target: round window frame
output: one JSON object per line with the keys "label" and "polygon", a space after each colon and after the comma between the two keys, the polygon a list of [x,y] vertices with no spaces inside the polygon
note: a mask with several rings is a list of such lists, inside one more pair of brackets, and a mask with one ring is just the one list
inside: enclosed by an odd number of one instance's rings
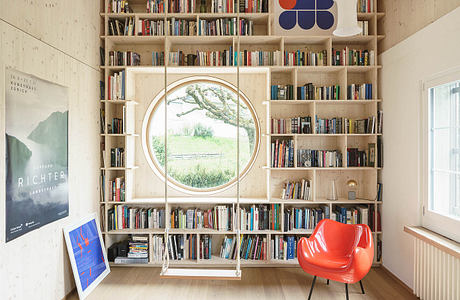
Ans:
{"label": "round window frame", "polygon": [[[144,154],[149,165],[153,171],[163,182],[167,182],[168,186],[182,193],[194,195],[210,195],[222,192],[234,186],[246,176],[252,168],[256,160],[259,153],[261,141],[260,123],[255,109],[248,97],[240,90],[232,84],[222,79],[210,76],[192,76],[175,81],[168,85],[166,89],[162,89],[153,99],[149,105],[144,116],[142,127],[142,146]],[[225,184],[210,188],[195,188],[183,184],[168,175],[168,180],[166,180],[165,172],[164,168],[160,165],[153,150],[149,145],[149,125],[152,120],[154,114],[160,104],[165,101],[166,91],[170,92],[183,86],[194,83],[195,82],[206,82],[220,85],[234,92],[247,105],[254,120],[255,132],[255,143],[253,152],[247,164],[240,173],[231,180]]]}

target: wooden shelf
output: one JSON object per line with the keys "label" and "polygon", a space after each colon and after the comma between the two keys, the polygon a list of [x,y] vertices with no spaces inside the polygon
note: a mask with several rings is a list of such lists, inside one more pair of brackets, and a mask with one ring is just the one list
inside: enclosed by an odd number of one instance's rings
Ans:
{"label": "wooden shelf", "polygon": [[[267,87],[260,99],[250,99],[264,103],[266,120],[261,120],[261,132],[267,132],[261,140],[261,149],[270,141],[270,137],[293,137],[296,147],[312,144],[314,148],[319,143],[328,149],[341,149],[346,164],[346,147],[355,147],[375,143],[382,134],[270,134],[268,126],[271,117],[280,118],[304,115],[329,117],[338,115],[357,119],[376,114],[383,100],[379,98],[378,83],[379,70],[383,67],[377,64],[378,52],[377,44],[386,36],[377,34],[377,20],[385,16],[384,12],[358,13],[358,20],[369,20],[372,35],[347,37],[323,36],[274,36],[274,13],[151,13],[137,12],[143,9],[136,1],[135,13],[125,14],[100,13],[105,25],[109,19],[123,19],[131,16],[135,19],[166,20],[171,18],[192,20],[224,18],[252,19],[256,28],[253,36],[194,36],[147,36],[137,35],[137,28],[134,36],[109,36],[103,30],[100,39],[105,48],[106,63],[109,51],[134,51],[142,55],[140,66],[100,66],[104,78],[116,72],[125,71],[128,76],[143,74],[197,74],[206,75],[215,73],[230,74],[262,74],[267,77]],[[368,167],[308,168],[304,167],[286,168],[273,168],[266,165],[267,191],[260,197],[240,197],[239,202],[242,207],[264,204],[279,204],[282,211],[288,207],[316,207],[326,205],[332,210],[335,205],[382,205],[381,201],[364,199],[348,200],[343,192],[337,201],[327,200],[324,188],[333,176],[339,179],[355,177],[360,180],[360,187],[367,185],[362,193],[356,193],[363,198],[372,198],[380,168]],[[231,46],[236,50],[266,50],[291,51],[295,49],[310,48],[314,51],[326,50],[328,54],[328,66],[284,66],[282,61],[273,66],[170,66],[168,62],[169,53],[181,50],[188,53],[226,49]],[[223,205],[236,207],[237,197],[199,196],[168,197],[168,206],[160,192],[145,194],[146,189],[138,189],[137,175],[145,175],[143,170],[139,174],[126,172],[127,197],[130,201],[125,202],[103,201],[100,205],[105,214],[106,229],[108,208],[115,205],[146,208],[196,207],[201,208]],[[318,86],[340,85],[340,100],[270,100],[270,84],[291,84],[295,87],[311,82]],[[341,49],[346,46],[351,48],[375,50],[375,66],[331,66],[332,49]],[[313,183],[312,200],[290,199],[285,200],[278,198],[281,194],[274,185],[281,185],[287,180],[299,181],[299,177],[311,179]],[[141,100],[140,113],[127,105],[139,103],[130,100],[101,100],[101,107],[105,107],[106,119],[120,116],[121,108],[132,110],[127,117],[138,133],[140,120],[136,120],[146,107],[145,100]],[[104,140],[108,149],[114,145],[124,147],[128,157],[127,165],[143,162],[133,147],[139,147],[140,141],[136,139],[116,139],[116,137],[135,136],[139,134],[101,134],[101,140]],[[170,261],[170,265],[189,267],[199,266],[212,267],[235,267],[236,261],[222,258],[213,254],[211,259]],[[373,100],[346,100],[347,85],[353,83],[373,83]],[[165,229],[125,229],[104,231],[104,236],[112,242],[131,234],[146,234],[151,241],[153,235],[166,233]],[[221,247],[214,243],[214,235],[217,243],[226,235],[237,235],[237,230],[221,231],[207,228],[195,229],[173,229],[169,230],[170,234],[187,234],[212,235],[214,246]],[[274,266],[298,266],[298,260],[242,260],[241,265],[247,267]],[[260,234],[269,238],[274,235],[311,235],[313,230],[299,229],[286,232],[279,230],[241,231],[241,234],[255,235]],[[165,51],[165,66],[151,66],[151,51]],[[161,267],[161,262],[151,262],[143,265],[131,264],[125,265],[111,263],[110,266]],[[129,171],[137,168],[109,168],[100,170],[113,171]],[[259,157],[268,160],[264,163],[270,165],[269,158],[259,152]],[[381,231],[373,233],[375,238],[381,235]],[[127,97],[135,98],[131,90]],[[285,219],[281,213],[281,226]],[[115,173],[108,173],[107,179]],[[373,262],[376,266],[382,262]],[[294,97],[298,94],[295,88]]]}

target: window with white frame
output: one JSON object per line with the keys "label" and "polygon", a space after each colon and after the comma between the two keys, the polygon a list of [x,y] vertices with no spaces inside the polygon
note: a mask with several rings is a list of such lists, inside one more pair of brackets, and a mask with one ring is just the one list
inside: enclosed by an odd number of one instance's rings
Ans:
{"label": "window with white frame", "polygon": [[455,240],[459,240],[460,222],[460,80],[452,80],[452,76],[448,76],[443,80],[438,78],[425,87],[426,98],[425,125],[427,129],[425,138],[427,155],[425,155],[427,193],[425,200],[422,219],[425,226]]}

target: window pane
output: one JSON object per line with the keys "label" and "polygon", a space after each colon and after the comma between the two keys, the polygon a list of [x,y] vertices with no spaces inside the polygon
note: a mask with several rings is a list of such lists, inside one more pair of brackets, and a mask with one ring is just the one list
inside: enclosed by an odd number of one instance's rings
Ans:
{"label": "window pane", "polygon": [[450,150],[451,152],[450,143],[450,138],[451,132],[448,127],[443,129],[433,130],[433,168],[436,170],[450,170]]}
{"label": "window pane", "polygon": [[429,90],[430,100],[429,110],[430,129],[430,134],[429,138],[430,144],[430,155],[429,159],[430,171],[430,193],[429,209],[441,214],[453,217],[460,217],[460,211],[459,207],[460,197],[460,132],[460,108],[458,92],[456,88],[459,86],[459,81],[435,87]]}
{"label": "window pane", "polygon": [[444,215],[449,215],[450,186],[450,174],[443,172],[433,172],[433,181],[434,185],[433,194],[432,210]]}

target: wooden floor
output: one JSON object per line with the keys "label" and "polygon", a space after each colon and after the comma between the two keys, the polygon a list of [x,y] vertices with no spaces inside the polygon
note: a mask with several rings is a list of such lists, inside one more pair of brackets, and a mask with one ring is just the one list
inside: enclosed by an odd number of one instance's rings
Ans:
{"label": "wooden floor", "polygon": [[[199,280],[159,279],[159,268],[119,268],[111,268],[111,272],[105,279],[91,294],[87,299],[92,300],[108,299],[112,300],[119,299],[153,299],[222,300],[232,299],[242,300],[283,299],[290,300],[307,299],[313,277],[305,273],[299,268],[247,268],[242,270],[242,281],[209,281]],[[380,268],[373,268],[363,280],[366,295],[361,295],[359,283],[349,286],[350,299],[416,299],[411,293]],[[332,282],[327,287],[326,280],[318,278],[313,292],[312,299],[345,299],[345,288],[343,283]],[[77,294],[73,293],[67,299],[78,300]]]}

